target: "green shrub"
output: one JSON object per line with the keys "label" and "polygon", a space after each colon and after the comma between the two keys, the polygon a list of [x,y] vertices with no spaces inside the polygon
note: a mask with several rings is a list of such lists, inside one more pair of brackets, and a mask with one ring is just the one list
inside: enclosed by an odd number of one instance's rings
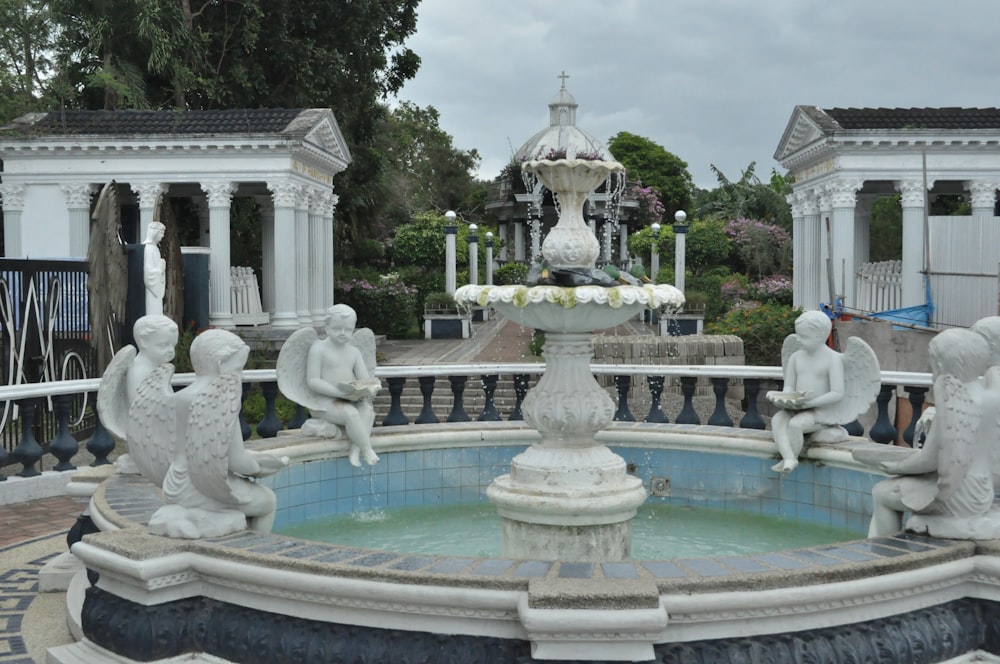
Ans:
{"label": "green shrub", "polygon": [[453,311],[457,311],[457,305],[453,296],[449,293],[444,291],[429,293],[424,300],[425,309],[429,309]]}
{"label": "green shrub", "polygon": [[497,269],[494,273],[494,283],[497,285],[524,285],[529,269],[527,265],[523,263],[508,262]]}
{"label": "green shrub", "polygon": [[705,333],[710,334],[739,336],[743,341],[747,365],[760,366],[781,366],[781,348],[785,338],[794,332],[794,323],[797,317],[802,314],[802,309],[798,308],[772,304],[763,304],[737,308],[732,310],[717,322],[705,324]]}
{"label": "green shrub", "polygon": [[384,334],[392,338],[405,338],[416,325],[416,315],[417,289],[401,280],[398,274],[392,273],[382,276],[373,282],[366,279],[350,279],[336,282],[335,291],[335,301],[352,306],[358,317],[357,327],[369,327],[377,334]]}
{"label": "green shrub", "polygon": [[685,290],[702,292],[707,296],[705,314],[705,321],[712,321],[717,319],[728,311],[731,303],[723,299],[722,292],[722,287],[732,276],[729,268],[719,266],[698,274],[689,274],[686,279]]}
{"label": "green shrub", "polygon": [[545,332],[537,329],[533,331],[529,347],[529,351],[532,356],[538,357],[542,356],[542,352],[546,339]]}
{"label": "green shrub", "polygon": [[[251,427],[255,427],[264,419],[265,401],[261,389],[254,388],[243,403],[244,416]],[[293,419],[296,411],[296,404],[279,393],[275,402],[275,411],[280,421],[286,425]]]}

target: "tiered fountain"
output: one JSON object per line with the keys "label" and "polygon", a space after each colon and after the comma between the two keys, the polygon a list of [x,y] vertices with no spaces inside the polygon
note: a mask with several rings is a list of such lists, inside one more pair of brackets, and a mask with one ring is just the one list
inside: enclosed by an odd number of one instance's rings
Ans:
{"label": "tiered fountain", "polygon": [[560,217],[541,247],[552,281],[566,283],[597,282],[575,286],[542,284],[530,286],[464,286],[455,293],[459,303],[495,306],[506,318],[546,332],[544,352],[547,368],[538,385],[529,392],[522,407],[526,422],[540,432],[543,438],[513,459],[510,474],[495,478],[487,492],[502,518],[504,555],[515,558],[541,558],[571,560],[626,560],[630,555],[630,521],[647,495],[640,479],[627,475],[625,461],[595,439],[595,434],[612,423],[615,403],[590,373],[591,331],[617,326],[647,308],[680,308],[684,296],[671,285],[609,285],[607,276],[595,269],[600,244],[584,222],[582,210],[588,194],[610,177],[625,170],[619,162],[574,159],[528,161],[521,170],[534,174],[556,197],[560,205]]}

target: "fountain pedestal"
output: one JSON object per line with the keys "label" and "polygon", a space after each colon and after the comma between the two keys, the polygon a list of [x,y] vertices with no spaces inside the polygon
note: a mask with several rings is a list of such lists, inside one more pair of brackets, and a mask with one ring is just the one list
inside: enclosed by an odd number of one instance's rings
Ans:
{"label": "fountain pedestal", "polygon": [[506,557],[575,560],[623,560],[631,556],[630,520],[645,499],[646,492],[640,479],[627,475],[625,461],[595,439],[595,433],[612,423],[614,409],[613,400],[591,375],[589,364],[593,355],[589,333],[547,332],[544,352],[547,368],[539,384],[528,393],[523,405],[524,420],[542,434],[542,440],[514,458],[510,474],[496,478],[487,490],[503,521],[503,550]]}

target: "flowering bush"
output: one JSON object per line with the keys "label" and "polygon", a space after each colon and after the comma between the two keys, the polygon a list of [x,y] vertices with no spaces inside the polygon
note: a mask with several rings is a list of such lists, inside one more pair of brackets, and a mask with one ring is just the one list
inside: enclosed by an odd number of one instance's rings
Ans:
{"label": "flowering bush", "polygon": [[734,308],[717,322],[705,324],[705,334],[722,334],[739,336],[743,340],[746,364],[756,366],[781,366],[781,348],[785,338],[794,331],[794,320],[802,313],[802,309],[773,304],[762,304],[758,306],[744,306]]}
{"label": "flowering bush", "polygon": [[792,283],[790,278],[784,275],[773,275],[764,278],[750,285],[748,291],[749,296],[753,299],[763,303],[790,305],[792,301]]}
{"label": "flowering bush", "polygon": [[752,219],[741,218],[729,221],[726,227],[726,233],[732,240],[738,254],[749,272],[756,273],[757,277],[787,270],[791,260],[791,235],[779,226]]}
{"label": "flowering bush", "polygon": [[405,337],[416,324],[415,314],[417,299],[417,289],[403,282],[395,272],[379,276],[374,282],[364,278],[349,279],[335,284],[335,301],[354,307],[358,317],[357,327],[369,327],[377,334],[383,334],[395,338]]}
{"label": "flowering bush", "polygon": [[742,275],[734,275],[722,283],[721,290],[721,295],[723,299],[729,302],[735,302],[740,301],[746,298],[748,293],[746,282],[746,278]]}
{"label": "flowering bush", "polygon": [[640,180],[636,185],[628,188],[625,193],[625,197],[636,201],[639,205],[629,216],[630,223],[635,223],[639,225],[649,225],[662,219],[665,209],[661,201],[659,192],[654,187],[643,187]]}

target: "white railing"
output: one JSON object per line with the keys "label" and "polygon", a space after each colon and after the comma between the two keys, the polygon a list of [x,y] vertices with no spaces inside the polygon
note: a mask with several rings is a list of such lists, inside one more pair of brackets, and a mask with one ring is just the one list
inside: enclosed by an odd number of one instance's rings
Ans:
{"label": "white railing", "polygon": [[239,326],[248,326],[265,325],[270,322],[269,314],[263,311],[257,277],[251,267],[241,267],[233,266],[231,270],[231,308],[235,324]]}
{"label": "white railing", "polygon": [[857,274],[856,292],[858,300],[858,309],[867,312],[881,312],[900,308],[902,300],[902,262],[897,260],[863,264]]}

